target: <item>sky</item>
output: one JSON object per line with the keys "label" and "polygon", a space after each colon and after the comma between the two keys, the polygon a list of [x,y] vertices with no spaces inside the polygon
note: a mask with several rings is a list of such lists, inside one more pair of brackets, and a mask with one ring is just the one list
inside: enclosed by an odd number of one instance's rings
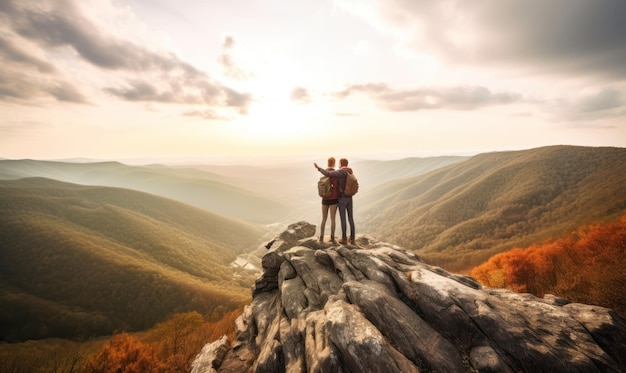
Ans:
{"label": "sky", "polygon": [[14,159],[107,159],[250,160],[342,157],[397,158],[409,156],[465,155],[561,144],[626,147],[626,2],[622,0],[478,0],[255,0],[0,0],[0,157]]}

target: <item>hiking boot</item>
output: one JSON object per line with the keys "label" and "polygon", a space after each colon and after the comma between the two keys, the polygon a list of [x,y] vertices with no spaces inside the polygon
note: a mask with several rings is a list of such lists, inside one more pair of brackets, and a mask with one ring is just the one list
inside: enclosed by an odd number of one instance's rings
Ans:
{"label": "hiking boot", "polygon": [[338,241],[336,241],[340,244],[347,244],[347,240],[344,238],[343,238]]}
{"label": "hiking boot", "polygon": [[332,243],[337,243],[334,237],[331,237],[329,241],[327,242]]}
{"label": "hiking boot", "polygon": [[319,238],[319,242],[322,243],[323,243],[323,240],[324,236],[320,236]]}
{"label": "hiking boot", "polygon": [[354,238],[350,238],[349,240],[349,244],[354,244],[355,242]]}

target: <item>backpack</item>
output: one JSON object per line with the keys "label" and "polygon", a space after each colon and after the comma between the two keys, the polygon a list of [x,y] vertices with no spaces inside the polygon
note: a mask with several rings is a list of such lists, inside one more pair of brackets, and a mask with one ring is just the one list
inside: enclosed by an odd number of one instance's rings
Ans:
{"label": "backpack", "polygon": [[323,176],[319,179],[318,184],[318,192],[319,196],[323,198],[327,198],[331,196],[333,191],[333,185],[331,181],[331,178],[327,176]]}
{"label": "backpack", "polygon": [[358,181],[354,173],[348,173],[347,177],[346,178],[346,183],[344,191],[344,195],[347,196],[351,196],[355,195],[358,191],[359,186]]}

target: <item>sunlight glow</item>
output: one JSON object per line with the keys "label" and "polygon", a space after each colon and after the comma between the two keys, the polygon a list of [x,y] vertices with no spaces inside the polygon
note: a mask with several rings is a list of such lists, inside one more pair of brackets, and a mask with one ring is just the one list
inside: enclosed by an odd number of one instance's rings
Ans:
{"label": "sunlight glow", "polygon": [[318,105],[304,105],[291,102],[288,100],[279,100],[281,101],[269,102],[258,105],[252,106],[250,112],[250,116],[246,121],[246,135],[255,138],[261,138],[269,140],[276,138],[282,139],[289,138],[297,139],[312,136],[316,136],[320,134],[319,128],[324,127],[325,120],[323,111],[315,110],[319,109]]}

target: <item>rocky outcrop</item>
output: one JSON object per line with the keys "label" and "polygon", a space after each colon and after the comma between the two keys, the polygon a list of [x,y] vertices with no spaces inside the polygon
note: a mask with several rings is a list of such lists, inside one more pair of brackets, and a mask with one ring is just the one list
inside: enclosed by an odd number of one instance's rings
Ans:
{"label": "rocky outcrop", "polygon": [[602,307],[572,303],[554,296],[537,297],[484,287],[471,278],[450,273],[424,263],[414,254],[366,236],[359,236],[355,245],[323,244],[314,239],[315,226],[300,221],[267,245],[269,251],[263,258],[263,273],[255,283],[252,302],[236,322],[237,338],[232,342],[225,337],[206,346],[193,364],[192,372],[522,372],[626,372],[626,321],[610,310]]}

